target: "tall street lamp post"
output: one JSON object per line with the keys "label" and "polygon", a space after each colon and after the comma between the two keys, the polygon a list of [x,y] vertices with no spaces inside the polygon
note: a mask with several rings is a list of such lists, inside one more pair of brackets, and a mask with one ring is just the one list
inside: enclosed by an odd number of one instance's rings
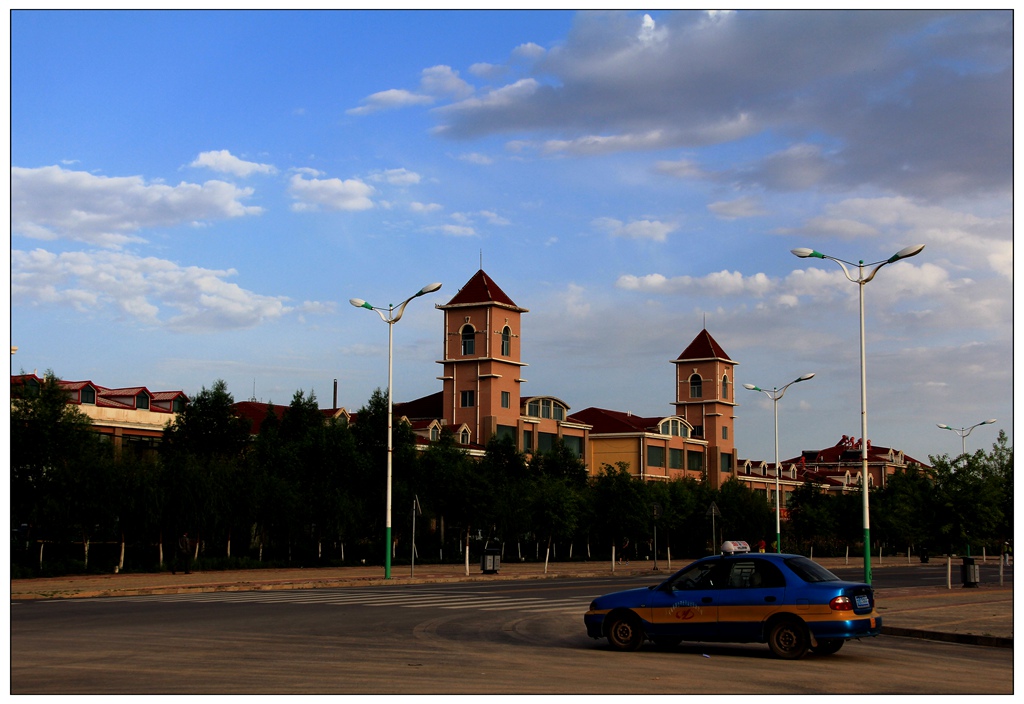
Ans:
{"label": "tall street lamp post", "polygon": [[996,419],[989,419],[966,428],[954,428],[945,424],[937,424],[939,428],[952,431],[960,435],[962,442],[962,455],[966,457],[966,447],[965,440],[966,436],[970,434],[973,429],[982,425],[991,424],[996,422]]}
{"label": "tall street lamp post", "polygon": [[[867,265],[862,259],[857,264],[826,255],[809,248],[798,248],[790,251],[797,257],[827,259],[838,263],[848,280],[859,285],[860,349],[861,407],[861,454],[862,462],[861,483],[863,499],[864,563],[864,582],[871,585],[871,571],[870,556],[871,552],[869,508],[867,430],[867,399],[865,343],[864,286],[871,281],[881,268],[887,264],[917,255],[925,248],[924,244],[906,247],[887,259]],[[857,267],[857,277],[852,276],[847,266]],[[865,274],[865,267],[872,267],[869,273]]]}
{"label": "tall street lamp post", "polygon": [[744,388],[764,393],[772,400],[774,412],[775,454],[775,503],[776,525],[776,552],[781,554],[780,489],[780,483],[779,479],[780,465],[778,431],[778,402],[784,395],[789,386],[796,383],[808,380],[814,377],[815,373],[808,373],[779,388],[774,388],[770,391],[751,384],[743,384]]}
{"label": "tall street lamp post", "polygon": [[393,354],[393,327],[401,318],[408,303],[415,298],[439,290],[443,284],[435,283],[426,286],[396,307],[390,303],[386,308],[376,307],[364,300],[356,298],[350,299],[350,303],[356,307],[375,311],[388,326],[389,334],[388,345],[388,394],[387,417],[387,482],[386,487],[385,558],[385,579],[391,579],[392,489],[392,467],[393,451],[392,428],[393,389],[392,378]]}

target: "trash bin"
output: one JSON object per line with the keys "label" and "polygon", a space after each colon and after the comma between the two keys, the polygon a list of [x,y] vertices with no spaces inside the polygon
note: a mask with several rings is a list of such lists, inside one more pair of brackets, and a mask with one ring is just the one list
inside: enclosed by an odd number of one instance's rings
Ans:
{"label": "trash bin", "polygon": [[974,558],[968,557],[964,557],[961,567],[961,575],[963,587],[968,588],[974,588],[978,587],[980,580],[980,567],[975,562]]}
{"label": "trash bin", "polygon": [[485,574],[496,574],[500,568],[500,549],[492,548],[486,548],[481,558],[481,571]]}

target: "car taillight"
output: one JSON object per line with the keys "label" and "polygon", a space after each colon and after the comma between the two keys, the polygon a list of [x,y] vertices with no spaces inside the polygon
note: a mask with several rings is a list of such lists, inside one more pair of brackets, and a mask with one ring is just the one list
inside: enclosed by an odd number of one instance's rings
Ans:
{"label": "car taillight", "polygon": [[829,605],[832,610],[839,611],[853,610],[853,604],[848,596],[837,596],[830,601]]}

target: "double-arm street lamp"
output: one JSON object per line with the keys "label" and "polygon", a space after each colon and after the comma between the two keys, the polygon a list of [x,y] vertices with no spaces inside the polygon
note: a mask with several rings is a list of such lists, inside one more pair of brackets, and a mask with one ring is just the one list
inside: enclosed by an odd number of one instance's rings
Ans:
{"label": "double-arm street lamp", "polygon": [[775,455],[775,503],[776,525],[776,552],[781,553],[780,493],[780,484],[779,480],[780,466],[778,431],[778,402],[784,395],[786,390],[793,384],[811,379],[816,375],[811,372],[798,378],[780,388],[774,388],[770,391],[751,384],[743,384],[744,388],[764,393],[772,400],[774,411]]}
{"label": "double-arm street lamp", "polygon": [[[867,265],[861,260],[856,264],[826,255],[809,248],[801,248],[790,250],[796,257],[826,259],[836,262],[841,268],[849,281],[858,284],[859,291],[860,345],[861,406],[861,452],[862,462],[861,483],[863,498],[864,564],[864,582],[871,585],[871,570],[870,557],[871,553],[869,512],[867,404],[865,344],[864,286],[873,279],[880,269],[887,264],[918,255],[926,246],[921,244],[906,247],[887,259]],[[856,279],[847,265],[858,268]],[[866,275],[865,268],[872,268]]]}
{"label": "double-arm street lamp", "polygon": [[392,429],[393,388],[392,380],[393,340],[393,327],[401,318],[408,303],[415,298],[441,289],[442,283],[433,283],[424,287],[418,292],[404,301],[397,307],[391,304],[384,308],[374,306],[364,300],[356,298],[350,299],[350,303],[356,307],[375,311],[388,326],[389,334],[388,345],[388,393],[387,416],[387,471],[386,504],[385,541],[386,545],[385,562],[385,579],[391,578],[392,486],[392,464],[393,452]]}
{"label": "double-arm street lamp", "polygon": [[991,424],[996,422],[996,419],[989,419],[965,428],[955,428],[945,424],[937,424],[939,428],[952,431],[960,435],[962,442],[962,455],[966,457],[966,447],[965,440],[966,436],[970,434],[973,429],[982,425]]}

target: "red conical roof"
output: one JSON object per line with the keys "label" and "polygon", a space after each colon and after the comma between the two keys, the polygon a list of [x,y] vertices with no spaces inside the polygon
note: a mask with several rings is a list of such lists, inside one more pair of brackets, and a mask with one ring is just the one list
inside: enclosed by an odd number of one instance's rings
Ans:
{"label": "red conical roof", "polygon": [[450,307],[493,303],[524,311],[515,304],[507,294],[481,269],[467,282],[447,304],[437,307],[442,309]]}
{"label": "red conical roof", "polygon": [[732,361],[718,343],[714,339],[706,329],[703,329],[677,359],[682,360],[721,359],[728,361]]}

